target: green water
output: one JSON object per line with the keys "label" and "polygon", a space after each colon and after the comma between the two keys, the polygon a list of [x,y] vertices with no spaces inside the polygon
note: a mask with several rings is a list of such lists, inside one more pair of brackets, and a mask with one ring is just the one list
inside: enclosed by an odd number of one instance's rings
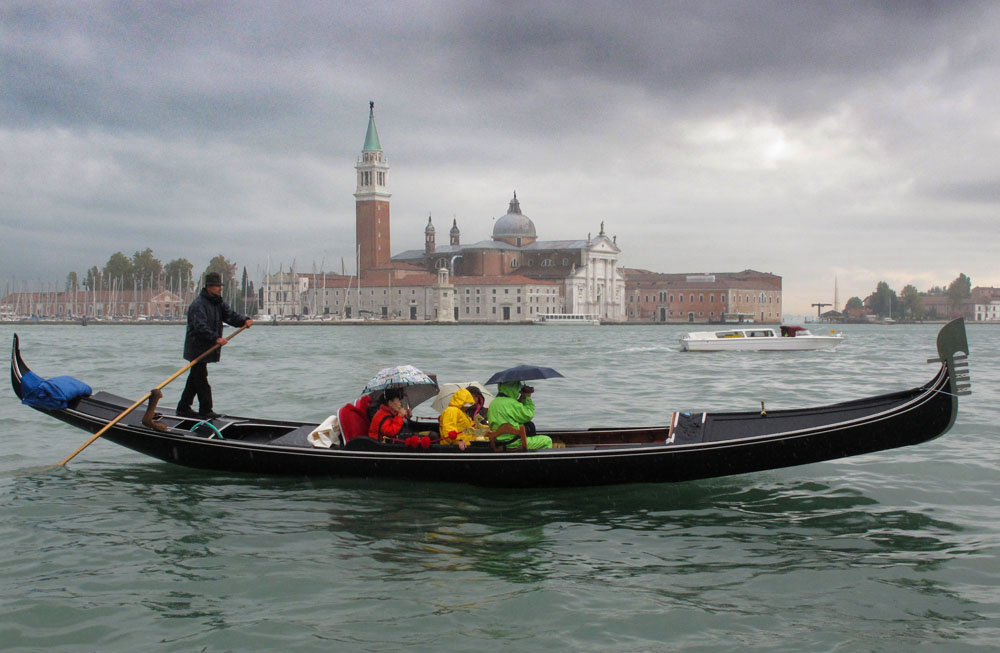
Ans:
{"label": "green water", "polygon": [[[461,485],[236,476],[183,470],[98,440],[65,469],[47,469],[85,441],[87,435],[20,405],[10,390],[0,405],[0,491],[1,650],[81,651],[412,650],[957,650],[988,649],[1000,640],[1000,546],[996,388],[1000,377],[1000,327],[969,326],[973,395],[962,399],[957,424],[945,437],[924,445],[840,461],[693,483],[558,490],[491,490]],[[676,351],[676,327],[255,327],[236,338],[210,372],[218,409],[233,413],[320,420],[355,395],[378,368],[407,362],[438,374],[440,381],[484,380],[494,371],[522,362],[553,366],[567,377],[535,383],[539,427],[561,423],[638,425],[659,422],[672,410],[744,410],[824,404],[919,385],[933,376],[935,325],[847,328],[847,340],[836,352],[688,354]],[[117,394],[137,397],[179,369],[183,330],[175,326],[0,327],[5,343],[18,330],[26,363],[42,376],[70,375]],[[166,406],[177,399],[182,379],[166,389]]]}

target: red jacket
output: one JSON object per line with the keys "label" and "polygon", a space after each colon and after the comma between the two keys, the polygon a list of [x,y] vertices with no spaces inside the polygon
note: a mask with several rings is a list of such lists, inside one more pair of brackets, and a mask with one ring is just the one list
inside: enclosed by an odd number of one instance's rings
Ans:
{"label": "red jacket", "polygon": [[381,405],[370,421],[369,436],[381,441],[384,435],[393,438],[399,434],[405,424],[405,418],[392,414],[392,409],[387,405]]}

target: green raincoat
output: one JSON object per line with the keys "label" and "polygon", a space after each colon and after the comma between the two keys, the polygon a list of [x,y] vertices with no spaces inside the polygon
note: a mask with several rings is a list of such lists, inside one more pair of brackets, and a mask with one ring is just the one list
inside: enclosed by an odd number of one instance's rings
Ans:
{"label": "green raincoat", "polygon": [[[498,384],[498,393],[489,406],[488,419],[491,429],[495,430],[504,424],[510,424],[516,428],[520,428],[525,423],[533,419],[535,406],[530,396],[526,396],[522,401],[517,401],[523,382],[517,381]],[[549,436],[541,435],[536,435],[527,438],[528,449],[539,449],[552,448],[552,441]],[[502,436],[496,440],[501,443],[515,444],[519,448],[520,440],[514,436]]]}

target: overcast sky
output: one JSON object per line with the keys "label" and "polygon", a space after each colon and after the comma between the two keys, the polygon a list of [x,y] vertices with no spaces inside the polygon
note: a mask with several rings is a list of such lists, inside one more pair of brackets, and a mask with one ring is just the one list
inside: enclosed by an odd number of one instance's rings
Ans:
{"label": "overcast sky", "polygon": [[813,314],[812,302],[833,302],[836,278],[841,302],[871,293],[882,279],[896,290],[946,285],[963,271],[975,285],[1000,286],[1000,3],[948,1],[822,2],[329,2],[5,2],[0,7],[0,285],[33,281],[63,284],[67,274],[151,247],[162,263],[184,256],[200,271],[219,253],[260,278],[269,263],[305,271],[353,267],[355,163],[364,142],[370,99],[390,169],[392,252],[421,247],[429,213],[443,239],[456,217],[465,243],[486,239],[515,191],[542,240],[582,238],[604,226],[622,248],[621,265],[663,272],[727,272],[750,268],[783,276],[786,314]]}

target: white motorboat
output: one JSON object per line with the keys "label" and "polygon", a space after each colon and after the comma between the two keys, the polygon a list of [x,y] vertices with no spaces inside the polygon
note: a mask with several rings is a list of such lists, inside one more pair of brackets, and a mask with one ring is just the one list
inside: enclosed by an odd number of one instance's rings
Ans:
{"label": "white motorboat", "polygon": [[760,327],[684,333],[680,338],[681,351],[796,351],[826,349],[833,349],[843,341],[844,337],[842,333],[832,331],[826,335],[814,335],[806,328],[795,326],[781,326],[780,330],[770,327]]}

